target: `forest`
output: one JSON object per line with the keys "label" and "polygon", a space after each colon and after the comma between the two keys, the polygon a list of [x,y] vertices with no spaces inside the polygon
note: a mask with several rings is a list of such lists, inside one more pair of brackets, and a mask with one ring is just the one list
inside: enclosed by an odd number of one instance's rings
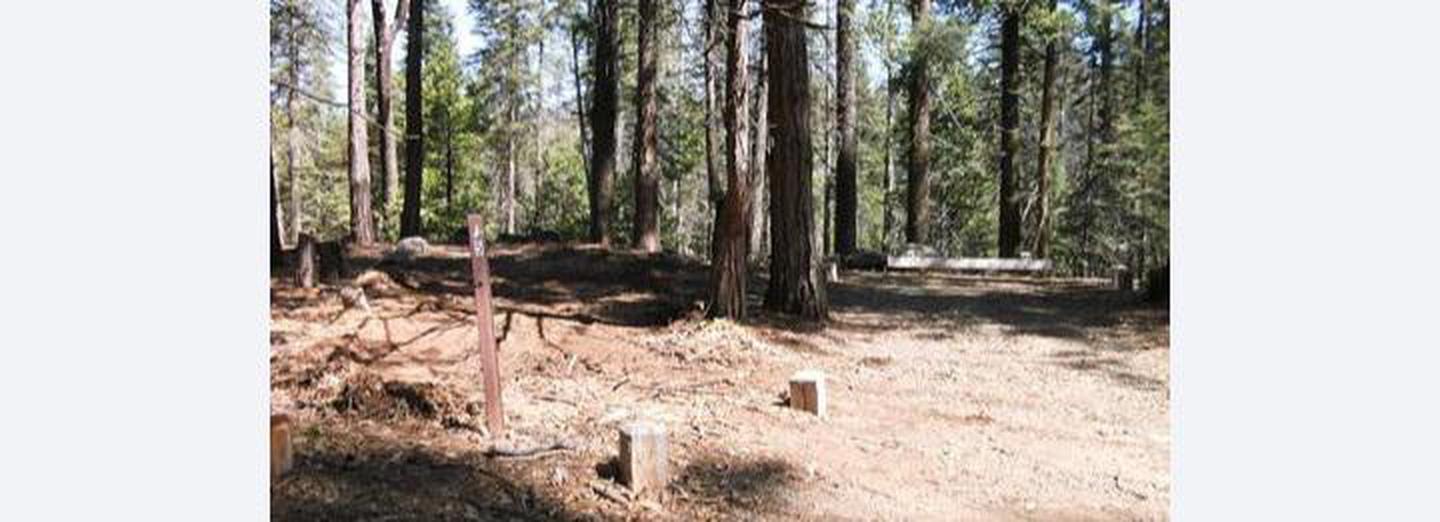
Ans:
{"label": "forest", "polygon": [[[893,254],[916,242],[948,255],[1047,258],[1064,274],[1098,275],[1121,263],[1143,268],[1168,259],[1168,2],[1030,1],[816,3],[802,9],[804,44],[773,65],[759,5],[745,3],[488,0],[463,4],[418,0],[388,18],[381,2],[271,1],[271,124],[278,237],[291,246],[302,232],[323,238],[347,236],[362,244],[414,236],[449,240],[471,211],[483,213],[494,231],[517,236],[542,232],[709,259],[720,235],[738,233],[718,226],[732,175],[740,175],[748,206],[746,262],[766,266],[770,257],[774,190],[766,156],[792,146],[774,139],[783,112],[801,119],[808,160],[781,168],[801,168],[818,258],[864,250]],[[773,78],[804,82],[805,91],[768,102]],[[456,18],[471,17],[477,49],[460,52]]]}
{"label": "forest", "polygon": [[625,0],[269,0],[271,510],[275,519],[527,519],[550,520],[717,519],[1159,519],[1169,505],[1170,2],[1161,0]]}

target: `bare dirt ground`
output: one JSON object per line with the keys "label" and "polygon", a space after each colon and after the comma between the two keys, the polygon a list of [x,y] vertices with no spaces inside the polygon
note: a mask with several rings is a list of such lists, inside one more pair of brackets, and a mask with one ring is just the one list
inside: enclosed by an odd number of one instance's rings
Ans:
{"label": "bare dirt ground", "polygon": [[[484,432],[468,260],[460,247],[437,247],[414,262],[376,265],[376,251],[355,260],[371,311],[345,305],[336,286],[299,290],[281,275],[272,280],[272,405],[296,418],[297,468],[272,486],[272,517],[281,520],[619,520],[763,519],[784,520],[1165,520],[1170,498],[1168,394],[1168,311],[1141,305],[1093,281],[845,271],[831,290],[833,322],[823,329],[800,327],[758,309],[763,280],[750,284],[756,318],[745,325],[699,320],[706,267],[690,260],[552,244],[496,247],[490,252],[508,430],[499,438]],[[618,424],[636,417],[661,421],[669,431],[672,483],[661,499],[632,499],[613,479]],[[821,368],[829,375],[829,419],[820,419],[783,406],[788,375],[804,368]],[[493,448],[529,448],[558,442],[575,448],[516,458],[486,455]]]}

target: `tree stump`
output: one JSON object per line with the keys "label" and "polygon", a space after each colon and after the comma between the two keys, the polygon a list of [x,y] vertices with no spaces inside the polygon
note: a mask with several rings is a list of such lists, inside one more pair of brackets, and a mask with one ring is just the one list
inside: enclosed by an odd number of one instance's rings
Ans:
{"label": "tree stump", "polygon": [[822,371],[813,369],[800,371],[792,375],[789,382],[789,403],[791,408],[807,411],[823,418],[827,416],[826,411],[827,407],[825,377]]}
{"label": "tree stump", "polygon": [[662,491],[668,483],[669,474],[668,465],[668,446],[666,433],[662,424],[638,421],[622,425],[619,429],[619,452],[618,473],[620,481],[637,494]]}
{"label": "tree stump", "polygon": [[291,421],[287,414],[272,414],[270,425],[270,464],[272,484],[293,467],[293,449],[291,435]]}
{"label": "tree stump", "polygon": [[316,246],[314,238],[308,234],[300,234],[295,252],[296,260],[295,285],[302,288],[311,288],[315,286],[316,256]]}

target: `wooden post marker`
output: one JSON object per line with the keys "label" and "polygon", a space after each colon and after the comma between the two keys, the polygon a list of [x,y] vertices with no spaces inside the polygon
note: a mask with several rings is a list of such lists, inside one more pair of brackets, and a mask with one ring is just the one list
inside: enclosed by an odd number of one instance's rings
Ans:
{"label": "wooden post marker", "polygon": [[504,421],[501,399],[500,376],[494,329],[491,286],[485,242],[483,235],[483,222],[480,214],[470,214],[467,220],[472,269],[477,328],[479,332],[479,351],[485,398],[486,425],[491,435],[497,435],[503,431]]}
{"label": "wooden post marker", "polygon": [[826,395],[825,375],[821,370],[801,370],[792,375],[789,382],[789,401],[790,407],[812,413],[823,418],[826,417],[827,402]]}
{"label": "wooden post marker", "polygon": [[622,425],[619,429],[619,480],[635,493],[658,492],[664,489],[669,480],[667,436],[663,425],[638,421]]}
{"label": "wooden post marker", "polygon": [[270,458],[271,480],[272,484],[281,476],[293,468],[293,449],[291,435],[291,422],[288,416],[284,414],[272,414],[270,424]]}

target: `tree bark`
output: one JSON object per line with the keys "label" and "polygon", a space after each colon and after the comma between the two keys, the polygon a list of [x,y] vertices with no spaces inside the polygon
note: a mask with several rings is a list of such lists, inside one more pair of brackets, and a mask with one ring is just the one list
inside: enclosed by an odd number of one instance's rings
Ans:
{"label": "tree bark", "polygon": [[763,188],[767,186],[767,174],[765,166],[765,159],[769,144],[768,101],[768,59],[764,53],[765,40],[763,32],[758,35],[758,77],[747,88],[751,89],[751,128],[749,185],[752,189],[751,198],[751,220],[748,235],[751,262],[757,263],[768,258],[769,237],[768,221],[770,213],[768,191]]}
{"label": "tree bark", "polygon": [[824,279],[814,254],[814,197],[812,192],[813,152],[810,131],[810,81],[805,26],[806,14],[802,3],[788,0],[764,0],[763,18],[767,56],[770,69],[768,104],[773,127],[772,145],[767,154],[766,169],[769,175],[772,214],[770,218],[771,248],[770,278],[766,296],[766,307],[784,313],[796,314],[805,319],[824,321],[828,315],[828,304]]}
{"label": "tree bark", "polygon": [[374,244],[375,236],[371,200],[369,158],[367,149],[368,139],[365,117],[365,93],[363,85],[364,71],[362,23],[360,19],[360,0],[348,0],[347,10],[348,86],[348,132],[349,138],[348,163],[351,234],[356,244],[361,246]]}
{"label": "tree bark", "polygon": [[1001,104],[1000,133],[1001,142],[999,197],[999,258],[1017,258],[1021,228],[1020,206],[1016,189],[1015,162],[1019,146],[1018,128],[1019,122],[1019,63],[1020,31],[1019,22],[1022,15],[1018,7],[1005,7],[1002,22]]}
{"label": "tree bark", "polygon": [[275,173],[273,156],[270,162],[269,180],[270,184],[270,262],[272,267],[278,265],[283,255],[283,244],[281,239],[284,234],[281,224],[281,220],[278,213],[279,209],[278,183]]}
{"label": "tree bark", "polygon": [[836,120],[839,141],[837,159],[835,193],[836,201],[835,246],[838,253],[843,255],[855,252],[857,239],[858,205],[856,140],[854,127],[855,111],[855,81],[852,66],[855,50],[851,26],[855,0],[839,0],[836,13],[836,63],[837,105]]}
{"label": "tree bark", "polygon": [[912,59],[909,105],[910,119],[910,136],[907,178],[907,208],[905,234],[908,243],[928,243],[930,221],[928,201],[929,197],[930,129],[930,116],[928,54],[924,40],[928,37],[930,0],[911,0],[912,30],[917,39],[916,52]]}
{"label": "tree bark", "polygon": [[721,210],[724,199],[724,189],[721,185],[720,144],[717,136],[717,86],[718,78],[715,71],[718,67],[718,44],[716,27],[717,23],[718,0],[705,0],[703,19],[704,66],[703,71],[705,87],[704,95],[705,111],[704,116],[705,162],[707,186],[707,200],[713,213],[710,235],[711,240],[710,253],[712,261],[718,257],[717,231],[721,218]]}
{"label": "tree bark", "polygon": [[656,112],[655,87],[657,71],[655,54],[656,18],[655,0],[638,0],[639,21],[637,39],[637,70],[635,102],[636,110],[636,135],[633,141],[634,190],[633,238],[635,246],[649,253],[659,252],[660,248],[658,221],[658,180],[656,160],[656,136],[655,122]]}
{"label": "tree bark", "polygon": [[[421,210],[424,152],[424,128],[422,74],[424,47],[424,37],[423,0],[413,0],[408,19],[406,69],[406,132],[405,137],[406,169],[400,231],[402,237],[417,236],[422,233]],[[402,7],[406,0],[401,0]]]}
{"label": "tree bark", "polygon": [[1149,5],[1148,0],[1139,0],[1139,11],[1135,36],[1135,47],[1136,51],[1135,70],[1134,101],[1137,106],[1142,103],[1147,89],[1147,65],[1150,49],[1147,36],[1148,30]]}
{"label": "tree bark", "polygon": [[[1111,85],[1113,58],[1113,33],[1111,11],[1111,3],[1107,0],[1102,0],[1098,3],[1101,10],[1099,34],[1096,43],[1100,60],[1100,79],[1099,83],[1100,95],[1099,117],[1100,133],[1101,144],[1109,144],[1113,135],[1113,99]],[[1101,158],[1105,158],[1105,153],[1102,147]]]}
{"label": "tree bark", "polygon": [[[885,172],[884,174],[882,200],[883,214],[880,251],[885,252],[890,251],[894,228],[895,186],[896,182],[893,155],[894,116],[896,98],[892,60],[893,56],[893,35],[886,35],[884,39],[886,91],[886,120],[883,155]],[[895,0],[886,0],[887,20],[891,19]]]}
{"label": "tree bark", "polygon": [[288,77],[290,84],[286,89],[285,111],[288,125],[286,140],[286,174],[291,186],[289,212],[290,225],[288,231],[292,238],[292,244],[298,240],[298,235],[301,231],[301,209],[302,201],[299,180],[299,171],[296,164],[296,156],[299,150],[299,134],[297,117],[296,96],[296,90],[300,84],[299,71],[299,46],[292,42],[289,49],[290,53],[290,65]]}
{"label": "tree bark", "polygon": [[724,13],[727,22],[726,41],[726,58],[727,68],[723,117],[726,132],[725,153],[727,164],[727,188],[713,240],[714,258],[711,263],[709,316],[717,318],[742,319],[746,316],[748,237],[750,221],[750,180],[746,171],[746,94],[747,62],[744,45],[747,24],[742,12],[746,0],[729,0]]}
{"label": "tree bark", "polygon": [[582,78],[579,59],[579,34],[578,23],[572,21],[570,32],[572,59],[572,68],[576,101],[576,111],[577,121],[580,137],[580,150],[582,166],[585,172],[590,173],[590,145],[586,115],[584,95],[582,88]]}
{"label": "tree bark", "polygon": [[[1053,36],[1047,39],[1044,58],[1042,85],[1042,97],[1039,127],[1040,135],[1036,168],[1037,190],[1035,245],[1035,258],[1047,259],[1049,255],[1049,201],[1051,164],[1056,146],[1055,140],[1054,115],[1056,108],[1056,72],[1058,57],[1058,48],[1057,37]],[[1057,0],[1051,0],[1049,13],[1055,13],[1057,6]]]}
{"label": "tree bark", "polygon": [[380,142],[380,154],[384,177],[384,182],[381,188],[380,212],[383,219],[389,219],[393,200],[399,187],[397,149],[391,105],[393,97],[392,53],[394,36],[405,22],[409,11],[408,0],[399,0],[393,26],[387,26],[384,0],[372,0],[372,8],[376,61],[377,67],[376,71],[377,117],[381,121]]}
{"label": "tree bark", "polygon": [[590,116],[593,136],[591,169],[588,184],[590,215],[590,241],[606,246],[610,243],[609,219],[612,196],[612,180],[616,166],[616,118],[618,106],[618,55],[619,47],[617,30],[618,18],[618,0],[597,0],[594,19],[596,30],[592,70],[594,75],[593,104]]}

